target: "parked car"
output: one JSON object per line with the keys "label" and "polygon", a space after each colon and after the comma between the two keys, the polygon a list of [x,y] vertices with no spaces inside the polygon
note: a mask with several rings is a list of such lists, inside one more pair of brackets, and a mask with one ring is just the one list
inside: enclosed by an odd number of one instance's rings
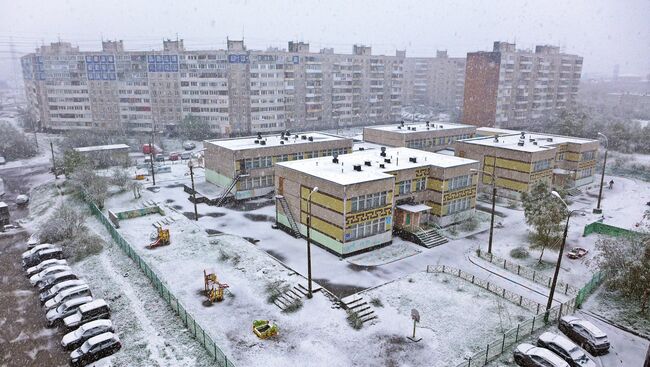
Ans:
{"label": "parked car", "polygon": [[180,154],[180,159],[183,160],[187,160],[191,159],[192,153],[190,152],[184,152]]}
{"label": "parked car", "polygon": [[82,366],[113,354],[121,348],[121,343],[118,336],[111,332],[107,332],[93,337],[84,342],[80,347],[71,352],[70,357],[70,364],[73,366]]}
{"label": "parked car", "polygon": [[523,367],[570,367],[567,363],[548,349],[537,347],[531,344],[524,343],[517,346],[513,354],[516,364]]}
{"label": "parked car", "polygon": [[65,335],[62,339],[61,344],[64,349],[71,350],[78,348],[81,345],[87,340],[97,335],[109,332],[115,332],[111,320],[105,319],[101,319],[99,320],[91,321],[84,324],[75,330]]}
{"label": "parked car", "polygon": [[584,257],[588,252],[588,250],[580,247],[574,247],[565,255],[571,259],[578,259]]}
{"label": "parked car", "polygon": [[23,259],[22,264],[24,269],[34,266],[43,261],[53,259],[63,259],[63,253],[61,248],[56,247],[54,248],[50,248],[44,249],[38,252],[27,258]]}
{"label": "parked car", "polygon": [[18,194],[15,200],[17,205],[25,205],[29,202],[29,198],[27,195],[21,194],[19,196]]}
{"label": "parked car", "polygon": [[66,290],[61,292],[51,299],[44,304],[44,308],[48,311],[57,307],[64,302],[70,299],[79,297],[88,296],[92,296],[91,292],[87,284],[83,285],[79,285]]}
{"label": "parked car", "polygon": [[196,144],[195,143],[190,141],[187,141],[183,143],[183,148],[186,150],[192,150],[196,148]]}
{"label": "parked car", "polygon": [[63,281],[53,286],[49,289],[40,293],[39,298],[41,304],[43,304],[57,295],[61,292],[72,287],[86,284],[85,280],[77,279]]}
{"label": "parked car", "polygon": [[1,156],[0,157],[0,165],[4,165],[6,162],[5,158]]}
{"label": "parked car", "polygon": [[106,319],[110,318],[110,309],[106,302],[102,299],[97,299],[79,307],[77,311],[71,315],[63,319],[64,325],[69,329],[78,328],[82,323],[100,319]]}
{"label": "parked car", "polygon": [[180,159],[180,157],[179,153],[173,152],[169,155],[168,159],[171,161],[176,161]]}
{"label": "parked car", "polygon": [[592,323],[574,316],[565,316],[560,319],[559,329],[572,340],[593,355],[607,354],[610,344],[608,340],[607,335]]}
{"label": "parked car", "polygon": [[37,235],[36,234],[32,234],[29,239],[28,238],[27,245],[28,249],[32,249],[36,246],[40,244],[40,241]]}
{"label": "parked car", "polygon": [[588,357],[583,350],[567,338],[561,335],[549,332],[545,332],[539,336],[537,343],[539,347],[545,348],[550,350],[568,363],[572,367],[596,367],[596,363]]}
{"label": "parked car", "polygon": [[23,251],[22,258],[23,260],[27,258],[31,257],[39,251],[46,249],[55,248],[56,246],[52,244],[44,243],[46,244],[39,244],[24,252]]}
{"label": "parked car", "polygon": [[76,275],[71,271],[66,271],[61,273],[57,273],[54,277],[48,279],[44,282],[36,286],[39,288],[39,292],[43,293],[51,289],[52,287],[65,281],[78,279]]}
{"label": "parked car", "polygon": [[145,156],[144,159],[144,163],[149,164],[151,163],[151,157],[149,156]]}
{"label": "parked car", "polygon": [[86,296],[84,297],[80,297],[69,300],[63,303],[56,308],[48,311],[46,314],[47,326],[51,327],[55,326],[62,321],[62,319],[72,314],[77,310],[79,306],[86,303],[91,302],[93,298],[90,296]]}
{"label": "parked car", "polygon": [[164,162],[165,160],[165,158],[163,154],[156,154],[155,159],[156,162]]}
{"label": "parked car", "polygon": [[[51,277],[55,274],[65,271],[69,271],[72,269],[67,265],[59,265],[55,266],[49,267],[34,275],[30,277],[30,283],[34,286],[40,283],[47,278]],[[52,259],[55,260],[57,259]]]}
{"label": "parked car", "polygon": [[64,259],[48,259],[50,260],[45,260],[34,266],[27,269],[26,271],[26,275],[31,278],[31,276],[35,275],[39,273],[43,270],[53,266],[62,265],[67,265],[67,261]]}

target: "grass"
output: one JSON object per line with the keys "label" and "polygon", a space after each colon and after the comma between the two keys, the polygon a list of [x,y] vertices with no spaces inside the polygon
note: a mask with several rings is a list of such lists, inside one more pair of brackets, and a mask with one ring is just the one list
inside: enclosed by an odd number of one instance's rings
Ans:
{"label": "grass", "polygon": [[370,301],[370,304],[375,307],[382,307],[384,306],[381,300],[377,297],[373,297]]}
{"label": "grass", "polygon": [[303,307],[303,302],[301,299],[297,299],[294,301],[288,306],[284,309],[281,311],[284,313],[293,313],[299,310]]}
{"label": "grass", "polygon": [[280,295],[289,290],[289,285],[284,282],[285,281],[277,280],[266,284],[265,289],[267,296],[267,303],[274,303],[280,296]]}
{"label": "grass", "polygon": [[346,319],[348,323],[352,328],[356,330],[360,330],[363,326],[363,323],[359,317],[357,313],[353,312],[354,311],[347,310],[347,315]]}
{"label": "grass", "polygon": [[510,251],[510,255],[512,258],[519,259],[524,259],[529,257],[530,256],[529,252],[526,248],[522,247],[519,247],[515,248]]}

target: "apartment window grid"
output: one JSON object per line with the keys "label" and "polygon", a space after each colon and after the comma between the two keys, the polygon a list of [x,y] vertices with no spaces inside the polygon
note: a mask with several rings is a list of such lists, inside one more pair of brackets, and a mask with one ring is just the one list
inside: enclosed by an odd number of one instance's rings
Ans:
{"label": "apartment window grid", "polygon": [[466,210],[470,208],[471,202],[471,197],[464,197],[466,198],[462,198],[450,201],[446,206],[447,206],[447,215],[449,215],[461,212]]}
{"label": "apartment window grid", "polygon": [[458,176],[453,178],[449,180],[449,190],[455,190],[463,188],[470,186],[472,182],[471,180],[471,176],[469,175],[466,175],[462,176]]}
{"label": "apartment window grid", "polygon": [[386,217],[381,218],[357,224],[350,226],[345,236],[346,240],[353,240],[367,237],[381,233],[386,231]]}
{"label": "apartment window grid", "polygon": [[537,161],[533,163],[533,172],[537,172],[551,168],[552,159],[545,159],[543,160]]}
{"label": "apartment window grid", "polygon": [[580,179],[592,176],[594,172],[594,168],[588,168],[586,169],[585,169],[578,171],[577,178],[578,179]]}
{"label": "apartment window grid", "polygon": [[586,151],[588,152],[583,152],[582,155],[581,160],[583,161],[587,161],[595,159],[595,151]]}
{"label": "apartment window grid", "polygon": [[270,156],[267,156],[263,157],[249,158],[244,160],[244,167],[247,169],[254,169],[270,167],[272,166],[272,159]]}
{"label": "apartment window grid", "polygon": [[417,191],[417,192],[426,190],[426,177],[424,177],[415,180],[415,191]]}
{"label": "apartment window grid", "polygon": [[240,190],[249,190],[257,188],[269,187],[274,184],[273,180],[274,176],[268,175],[269,176],[249,177],[244,179],[241,183]]}
{"label": "apartment window grid", "polygon": [[412,180],[405,180],[398,183],[398,189],[399,195],[402,195],[407,194],[411,192],[411,188]]}
{"label": "apartment window grid", "polygon": [[387,192],[385,191],[371,194],[363,195],[350,199],[351,203],[351,211],[356,212],[368,210],[379,207],[385,206],[387,202]]}

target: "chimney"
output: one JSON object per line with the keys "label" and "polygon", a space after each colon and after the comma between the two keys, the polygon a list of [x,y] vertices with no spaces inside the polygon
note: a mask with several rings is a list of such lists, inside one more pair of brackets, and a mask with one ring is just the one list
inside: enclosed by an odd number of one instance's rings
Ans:
{"label": "chimney", "polygon": [[308,139],[308,141],[313,141],[313,136],[309,136]]}
{"label": "chimney", "polygon": [[260,145],[266,145],[266,141],[265,140],[261,140],[259,141]]}
{"label": "chimney", "polygon": [[380,156],[385,157],[386,157],[386,147],[382,147],[380,148],[381,150]]}

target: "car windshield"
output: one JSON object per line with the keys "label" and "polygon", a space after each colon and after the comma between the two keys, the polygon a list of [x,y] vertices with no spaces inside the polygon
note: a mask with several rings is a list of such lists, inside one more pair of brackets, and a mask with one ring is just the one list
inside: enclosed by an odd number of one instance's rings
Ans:
{"label": "car windshield", "polygon": [[579,360],[583,358],[585,356],[583,351],[578,347],[577,346],[575,347],[569,351],[569,354],[573,360]]}
{"label": "car windshield", "polygon": [[87,340],[80,348],[83,353],[87,353],[90,349],[92,346]]}
{"label": "car windshield", "polygon": [[59,305],[56,309],[58,313],[62,313],[63,312],[67,309],[66,304],[63,304]]}

